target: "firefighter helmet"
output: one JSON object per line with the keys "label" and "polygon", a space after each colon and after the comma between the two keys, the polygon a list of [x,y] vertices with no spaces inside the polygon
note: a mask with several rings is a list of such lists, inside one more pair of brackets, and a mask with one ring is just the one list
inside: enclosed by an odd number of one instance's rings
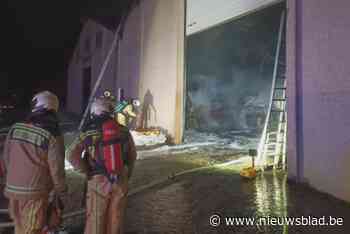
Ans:
{"label": "firefighter helmet", "polygon": [[54,94],[48,91],[42,91],[44,92],[40,92],[35,95],[34,96],[32,100],[32,112],[35,112],[43,110],[52,110],[56,112],[58,112],[59,105],[59,101],[58,97]]}
{"label": "firefighter helmet", "polygon": [[104,114],[108,114],[113,112],[113,103],[107,98],[100,97],[100,98],[95,99],[91,105],[90,114],[94,116],[98,116]]}
{"label": "firefighter helmet", "polygon": [[139,99],[132,99],[132,105],[136,107],[139,107],[141,104]]}
{"label": "firefighter helmet", "polygon": [[107,90],[105,91],[104,91],[102,96],[100,97],[103,98],[108,98],[110,101],[115,102],[116,99],[114,95],[112,95],[112,92],[108,90]]}
{"label": "firefighter helmet", "polygon": [[106,90],[105,92],[104,90],[103,96],[108,98],[109,97],[113,96],[112,95],[110,91]]}

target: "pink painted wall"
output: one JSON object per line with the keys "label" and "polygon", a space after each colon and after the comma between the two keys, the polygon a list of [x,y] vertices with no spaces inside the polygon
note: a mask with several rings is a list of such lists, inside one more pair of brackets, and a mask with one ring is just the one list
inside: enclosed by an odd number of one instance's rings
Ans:
{"label": "pink painted wall", "polygon": [[[320,190],[331,194],[339,198],[350,201],[350,187],[348,183],[350,176],[350,117],[350,68],[349,64],[350,18],[349,12],[350,4],[349,0],[328,1],[330,0],[289,0],[288,38],[292,44],[288,48],[288,64],[290,68],[288,72],[289,88],[289,136],[288,156],[289,172],[291,176],[299,176],[301,180]],[[293,127],[297,128],[296,132]]]}

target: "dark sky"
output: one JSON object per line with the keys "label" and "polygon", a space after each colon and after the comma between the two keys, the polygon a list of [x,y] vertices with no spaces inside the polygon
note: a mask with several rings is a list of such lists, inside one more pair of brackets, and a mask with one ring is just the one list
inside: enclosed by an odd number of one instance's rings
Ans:
{"label": "dark sky", "polygon": [[47,89],[53,91],[63,99],[66,92],[67,66],[74,49],[82,27],[81,19],[92,18],[110,29],[114,30],[118,24],[121,16],[128,8],[139,1],[135,0],[60,0],[56,1],[44,0],[0,0],[0,76],[1,80],[0,91],[0,98],[14,92],[14,91],[23,96],[29,96],[38,91]]}
{"label": "dark sky", "polygon": [[2,95],[6,94],[7,90],[19,89],[21,93],[31,94],[37,90],[50,89],[56,91],[60,96],[64,96],[65,90],[65,83],[66,76],[64,72],[81,29],[80,19],[85,6],[79,4],[86,1],[78,0],[62,0],[58,1],[38,0],[33,1],[13,0],[2,0],[0,4],[0,28],[1,32],[0,41],[0,71],[1,83],[0,90]]}

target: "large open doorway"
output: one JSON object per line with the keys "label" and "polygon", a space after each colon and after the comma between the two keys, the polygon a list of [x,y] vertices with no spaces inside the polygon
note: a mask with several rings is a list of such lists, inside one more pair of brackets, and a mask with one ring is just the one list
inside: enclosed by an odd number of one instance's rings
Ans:
{"label": "large open doorway", "polygon": [[285,3],[280,1],[245,1],[241,0],[233,1],[220,0],[216,2],[204,0],[187,0],[186,47],[186,79],[185,102],[185,131],[184,135],[185,141],[202,141],[219,139],[226,139],[222,142],[229,142],[232,147],[257,147],[264,128],[266,118],[269,108],[276,53],[282,12],[285,8]]}

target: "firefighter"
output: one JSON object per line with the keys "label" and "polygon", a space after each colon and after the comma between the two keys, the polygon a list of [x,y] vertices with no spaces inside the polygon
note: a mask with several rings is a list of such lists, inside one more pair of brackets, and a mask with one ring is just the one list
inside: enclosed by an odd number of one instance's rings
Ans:
{"label": "firefighter", "polygon": [[113,102],[116,102],[116,98],[113,94],[112,96],[112,92],[108,90],[105,90],[103,94],[100,98],[106,98]]}
{"label": "firefighter", "polygon": [[130,133],[127,128],[117,123],[113,118],[114,105],[111,101],[105,98],[98,98],[92,103],[90,112],[91,117],[88,123],[84,126],[81,134],[72,144],[67,151],[67,157],[75,169],[79,171],[87,174],[88,182],[86,200],[86,207],[87,211],[86,218],[85,234],[113,234],[122,233],[124,216],[126,205],[128,186],[128,182],[132,174],[136,157],[136,152],[134,142]]}
{"label": "firefighter", "polygon": [[137,99],[131,99],[127,100],[124,100],[118,103],[115,109],[116,117],[117,122],[122,125],[126,127],[128,127],[134,118],[138,117],[137,116],[136,111],[135,113],[136,108],[140,106],[140,101]]}
{"label": "firefighter", "polygon": [[9,213],[15,224],[15,234],[39,234],[47,224],[47,215],[49,203],[49,194],[53,191],[59,198],[63,198],[66,191],[64,161],[64,147],[63,138],[59,130],[57,114],[59,103],[57,96],[48,91],[44,91],[39,93],[33,97],[31,112],[25,121],[13,125],[9,131],[4,147],[2,162],[6,182],[4,194],[9,200]]}

